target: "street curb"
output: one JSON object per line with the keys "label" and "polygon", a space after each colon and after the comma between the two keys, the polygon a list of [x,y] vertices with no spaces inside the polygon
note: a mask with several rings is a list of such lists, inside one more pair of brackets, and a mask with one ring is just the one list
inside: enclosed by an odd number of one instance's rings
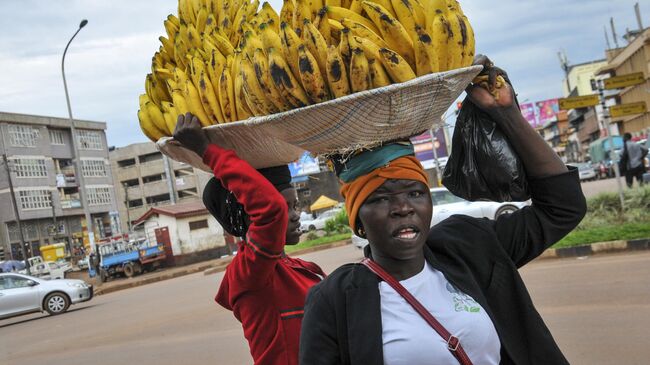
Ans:
{"label": "street curb", "polygon": [[595,243],[593,244],[546,250],[543,254],[539,256],[539,259],[567,258],[576,257],[582,257],[608,253],[616,253],[628,251],[635,251],[650,250],[650,238],[644,238],[646,239],[623,240]]}
{"label": "street curb", "polygon": [[[230,262],[232,258],[226,260],[222,260],[216,264],[212,263],[190,267],[184,270],[178,270],[160,274],[162,275],[149,277],[144,279],[126,280],[117,284],[105,287],[97,286],[93,295],[99,295],[106,294],[122,290],[136,287],[152,283],[171,279],[196,273],[202,272],[206,275],[210,275],[216,273],[224,271]],[[292,252],[290,256],[296,256],[351,244],[351,240],[338,241],[308,248]]]}

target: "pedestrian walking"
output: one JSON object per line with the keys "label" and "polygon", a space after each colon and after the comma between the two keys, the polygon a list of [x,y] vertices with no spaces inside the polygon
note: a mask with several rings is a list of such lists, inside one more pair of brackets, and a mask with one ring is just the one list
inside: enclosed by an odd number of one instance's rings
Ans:
{"label": "pedestrian walking", "polygon": [[291,177],[287,166],[278,166],[257,171],[232,151],[210,144],[196,117],[189,114],[179,116],[174,135],[174,139],[203,158],[203,162],[213,170],[215,176],[205,187],[203,199],[207,208],[229,234],[243,238],[236,255],[228,266],[215,299],[222,306],[231,311],[241,323],[255,365],[294,365],[298,363],[298,352],[299,338],[306,294],[310,287],[321,281],[325,274],[316,264],[287,256],[284,251],[284,246],[297,244],[300,238],[299,205],[295,189],[290,185]]}
{"label": "pedestrian walking", "polygon": [[[341,189],[349,216],[349,224],[355,233],[369,240],[363,263],[344,265],[311,289],[307,299],[300,346],[300,364],[307,365],[359,364],[367,365],[426,364],[568,364],[537,311],[517,270],[571,231],[583,218],[586,208],[577,170],[567,168],[553,151],[525,120],[514,100],[514,91],[507,85],[497,91],[498,98],[479,86],[469,86],[468,91],[471,101],[490,115],[508,138],[524,165],[528,176],[532,205],[494,220],[455,215],[431,228],[432,204],[426,172],[412,154],[396,153],[395,148],[373,151],[374,162]],[[492,76],[499,72],[486,57],[478,60]],[[363,153],[353,158],[365,158]]]}
{"label": "pedestrian walking", "polygon": [[628,188],[632,188],[635,177],[640,187],[644,185],[643,176],[646,169],[644,161],[645,156],[648,154],[648,149],[632,141],[632,137],[630,133],[624,133],[624,150],[621,159],[621,164],[625,171],[624,172],[626,183]]}

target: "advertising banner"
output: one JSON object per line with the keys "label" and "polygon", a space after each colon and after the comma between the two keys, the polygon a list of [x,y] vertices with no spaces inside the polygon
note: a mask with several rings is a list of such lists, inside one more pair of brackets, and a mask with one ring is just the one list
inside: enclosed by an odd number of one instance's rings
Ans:
{"label": "advertising banner", "polygon": [[559,109],[558,99],[548,99],[550,100],[540,101],[536,102],[536,106],[538,114],[538,126],[542,127],[549,122],[556,120]]}
{"label": "advertising banner", "polygon": [[535,111],[535,107],[534,103],[523,103],[525,104],[520,104],[520,108],[523,116],[533,128],[537,128],[538,124],[536,115]]}
{"label": "advertising banner", "polygon": [[[434,144],[431,139],[431,135],[429,131],[410,139],[414,147],[416,157],[422,164],[425,169],[431,169],[435,167],[435,162],[433,150]],[[447,157],[447,148],[445,134],[443,128],[439,128],[434,134],[436,141],[435,145],[438,158]]]}
{"label": "advertising banner", "polygon": [[289,164],[290,173],[292,177],[308,175],[318,173],[320,172],[318,157],[312,157],[309,152],[305,152],[300,159],[294,162]]}

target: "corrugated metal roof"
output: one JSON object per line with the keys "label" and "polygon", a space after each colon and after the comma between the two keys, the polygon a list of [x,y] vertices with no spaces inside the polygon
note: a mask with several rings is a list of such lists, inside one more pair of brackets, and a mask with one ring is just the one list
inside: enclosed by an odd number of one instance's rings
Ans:
{"label": "corrugated metal roof", "polygon": [[180,218],[206,214],[208,210],[201,201],[192,202],[161,206],[156,206],[151,208],[134,222],[137,224],[147,219],[154,214],[158,214]]}

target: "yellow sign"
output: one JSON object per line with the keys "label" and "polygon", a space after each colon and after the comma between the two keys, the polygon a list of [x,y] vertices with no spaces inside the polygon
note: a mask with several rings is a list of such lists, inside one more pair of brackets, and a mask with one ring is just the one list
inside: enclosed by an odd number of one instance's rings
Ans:
{"label": "yellow sign", "polygon": [[613,77],[604,80],[604,86],[606,90],[625,88],[625,87],[637,85],[645,82],[645,78],[643,72],[635,73]]}
{"label": "yellow sign", "polygon": [[648,110],[645,102],[635,102],[637,103],[632,103],[620,105],[613,106],[609,108],[611,117],[613,118],[617,117],[621,117],[631,115],[644,113]]}
{"label": "yellow sign", "polygon": [[591,95],[565,98],[559,99],[559,106],[561,110],[566,110],[584,108],[597,105],[601,102],[598,94],[593,94]]}

